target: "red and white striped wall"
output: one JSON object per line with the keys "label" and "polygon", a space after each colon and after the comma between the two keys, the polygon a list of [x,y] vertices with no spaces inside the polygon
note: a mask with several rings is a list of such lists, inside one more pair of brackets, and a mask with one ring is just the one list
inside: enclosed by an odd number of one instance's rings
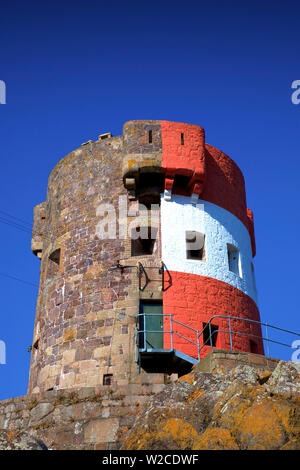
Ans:
{"label": "red and white striped wall", "polygon": [[[172,314],[172,318],[200,332],[207,322],[216,315],[211,324],[219,331],[214,335],[214,347],[252,352],[264,354],[259,324],[238,320],[231,320],[231,330],[244,334],[233,334],[230,341],[229,333],[221,332],[229,329],[228,316],[260,321],[260,317],[258,308],[253,261],[255,254],[255,245],[252,212],[247,208],[243,175],[235,163],[224,153],[206,144],[203,128],[199,126],[162,121],[162,170],[165,175],[165,187],[161,197],[161,224],[162,258],[166,271],[163,298],[164,314]],[[194,332],[174,322],[173,327],[180,334],[173,336],[174,348],[196,358],[197,353],[195,346],[182,338],[182,336],[195,340]],[[204,243],[202,249],[195,258],[189,256],[187,238],[188,233],[200,234]],[[201,358],[208,352],[209,346],[202,348]],[[165,341],[167,347],[171,336],[166,334]]]}

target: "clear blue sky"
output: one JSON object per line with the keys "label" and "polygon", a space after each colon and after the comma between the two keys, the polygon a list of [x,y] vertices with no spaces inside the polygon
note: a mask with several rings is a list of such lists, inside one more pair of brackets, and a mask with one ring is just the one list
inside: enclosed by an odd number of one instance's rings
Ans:
{"label": "clear blue sky", "polygon": [[[255,264],[259,302],[262,320],[291,330],[299,330],[299,149],[300,107],[291,103],[291,82],[300,78],[299,6],[294,2],[240,2],[166,1],[136,2],[126,1],[44,2],[3,0],[1,4],[0,31],[0,79],[7,83],[7,104],[0,107],[1,168],[0,209],[31,224],[34,205],[45,201],[48,175],[56,163],[65,155],[89,139],[96,140],[100,133],[109,132],[120,135],[124,121],[135,119],[160,119],[198,124],[206,129],[207,142],[221,149],[235,160],[243,172],[246,180],[248,206],[254,211],[257,248]],[[26,351],[32,340],[37,294],[37,288],[0,275],[1,297],[0,340],[5,341],[7,349],[7,365],[0,365],[0,399],[26,394],[30,354]],[[0,222],[1,258],[0,272],[38,284],[40,261],[30,251],[30,234]],[[292,351],[271,346],[271,356],[290,359]]]}

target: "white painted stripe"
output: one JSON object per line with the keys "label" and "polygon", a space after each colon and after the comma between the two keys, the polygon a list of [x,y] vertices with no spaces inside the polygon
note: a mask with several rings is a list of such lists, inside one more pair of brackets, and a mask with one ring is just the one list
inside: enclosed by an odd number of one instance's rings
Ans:
{"label": "white painted stripe", "polygon": [[[192,205],[189,197],[173,195],[171,200],[166,201],[162,194],[161,199],[161,227],[162,249],[162,259],[168,270],[205,276],[225,282],[237,288],[249,296],[257,303],[257,296],[254,275],[250,265],[253,261],[250,235],[244,224],[235,216],[226,210],[216,205],[200,199],[197,205]],[[187,259],[185,233],[187,231],[197,231],[205,234],[205,261],[191,260]],[[239,251],[239,257],[238,264],[241,276],[229,270],[227,244],[235,246]]]}

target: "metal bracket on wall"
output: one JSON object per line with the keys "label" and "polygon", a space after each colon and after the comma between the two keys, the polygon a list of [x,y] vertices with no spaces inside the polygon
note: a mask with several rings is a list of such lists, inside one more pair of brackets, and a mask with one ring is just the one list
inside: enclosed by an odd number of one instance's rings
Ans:
{"label": "metal bracket on wall", "polygon": [[[162,291],[164,288],[164,269],[163,264],[162,262],[160,266],[148,266],[144,267],[139,261],[138,266],[139,286],[139,290],[143,292],[150,282],[160,282],[161,280],[162,286]],[[154,269],[158,270],[158,274],[162,277],[161,278],[157,279],[150,279],[147,272],[145,268],[150,269]],[[145,279],[145,283],[143,287],[142,285],[142,277],[144,273]]]}

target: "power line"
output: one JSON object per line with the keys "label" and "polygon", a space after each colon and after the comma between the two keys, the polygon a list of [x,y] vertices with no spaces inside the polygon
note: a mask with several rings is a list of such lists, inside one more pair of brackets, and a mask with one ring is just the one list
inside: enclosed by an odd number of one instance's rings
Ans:
{"label": "power line", "polygon": [[28,228],[17,223],[13,221],[10,221],[0,216],[0,222],[7,225],[11,226],[27,233],[30,233],[31,235],[31,230]]}
{"label": "power line", "polygon": [[[33,236],[37,235],[50,241],[50,238],[43,234],[35,232],[32,232],[32,229],[30,224],[8,213],[1,210],[0,211],[0,223],[7,225],[22,231],[29,234]],[[10,220],[5,217],[1,216],[1,214],[5,214],[11,219],[16,219],[14,220]]]}
{"label": "power line", "polygon": [[34,287],[39,287],[38,284],[30,283],[32,282],[13,276],[12,276],[8,274],[0,272],[0,275],[7,278],[23,283]]}
{"label": "power line", "polygon": [[2,210],[0,210],[0,214],[4,214],[3,215],[16,220],[20,222],[25,225],[27,225],[31,230],[32,224],[30,224],[26,221],[24,221],[24,220],[14,216],[11,214],[9,214],[9,213]]}
{"label": "power line", "polygon": [[[24,220],[17,217],[2,210],[0,210],[0,223],[7,225],[24,232],[30,234],[32,233],[31,226],[29,223],[24,221]],[[24,279],[14,276],[10,275],[6,273],[0,272],[1,276],[33,287],[38,288],[38,284],[33,283]]]}

